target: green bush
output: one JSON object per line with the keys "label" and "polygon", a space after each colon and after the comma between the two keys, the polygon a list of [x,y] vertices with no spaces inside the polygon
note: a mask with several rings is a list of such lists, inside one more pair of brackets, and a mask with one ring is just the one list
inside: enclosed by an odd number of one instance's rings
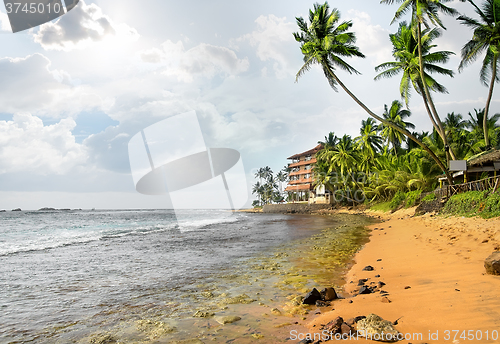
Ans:
{"label": "green bush", "polygon": [[408,208],[416,205],[417,201],[421,198],[420,197],[422,190],[416,190],[414,191],[410,191],[405,194],[405,198],[406,202],[405,204],[405,208]]}
{"label": "green bush", "polygon": [[481,212],[481,216],[485,218],[488,218],[500,216],[500,193],[496,192],[497,193],[490,193],[486,199],[484,203],[484,207]]}
{"label": "green bush", "polygon": [[432,192],[423,197],[421,201],[424,202],[429,202],[433,201],[437,198],[435,194]]}
{"label": "green bush", "polygon": [[370,209],[374,210],[379,211],[387,212],[391,210],[390,206],[390,202],[381,202],[383,203],[378,203],[371,206]]}
{"label": "green bush", "polygon": [[478,215],[484,210],[486,198],[488,194],[488,191],[471,191],[452,196],[446,203],[442,211],[444,213],[457,215],[470,216]]}
{"label": "green bush", "polygon": [[401,203],[405,201],[406,197],[405,193],[400,190],[398,190],[392,199],[389,204],[390,209],[393,211],[397,209]]}

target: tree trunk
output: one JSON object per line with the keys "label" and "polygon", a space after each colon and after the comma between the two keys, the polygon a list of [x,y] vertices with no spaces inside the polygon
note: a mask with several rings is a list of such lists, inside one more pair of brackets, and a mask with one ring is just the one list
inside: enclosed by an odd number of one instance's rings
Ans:
{"label": "tree trunk", "polygon": [[440,129],[435,121],[433,117],[427,101],[422,85],[418,84],[419,89],[422,96],[427,113],[433,125],[433,126],[438,134],[440,134]]}
{"label": "tree trunk", "polygon": [[448,161],[449,159],[449,154],[453,160],[457,160],[456,159],[455,155],[448,143],[448,141],[441,121],[434,104],[429,92],[427,85],[425,81],[424,72],[422,53],[421,30],[421,24],[419,21],[417,25],[418,30],[417,31],[418,49],[420,70],[421,82],[424,89],[424,93],[430,106],[436,122],[439,128],[438,132],[442,139],[445,146],[445,150]]}
{"label": "tree trunk", "polygon": [[497,62],[498,56],[497,54],[494,54],[494,56],[492,68],[492,76],[489,88],[489,92],[484,112],[483,121],[483,127],[485,142],[486,149],[490,149],[490,144],[489,137],[488,133],[487,120],[490,104],[492,97],[494,85],[496,77]]}
{"label": "tree trunk", "polygon": [[330,69],[331,68],[326,67],[332,77],[356,103],[364,109],[368,114],[384,124],[385,125],[389,126],[398,131],[412,140],[425,150],[433,159],[439,166],[446,175],[448,181],[451,186],[453,181],[447,169],[440,160],[429,147],[419,140],[407,130],[400,127],[386,120],[379,116],[374,113],[361,102],[338,78]]}

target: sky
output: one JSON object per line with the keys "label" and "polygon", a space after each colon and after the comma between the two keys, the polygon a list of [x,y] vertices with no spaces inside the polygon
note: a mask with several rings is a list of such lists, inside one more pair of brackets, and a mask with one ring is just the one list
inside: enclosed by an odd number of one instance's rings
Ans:
{"label": "sky", "polygon": [[[162,0],[133,1],[129,0],[84,1],[62,17],[33,29],[12,34],[4,5],[0,9],[0,209],[77,208],[171,208],[169,196],[148,196],[136,192],[129,161],[128,144],[132,137],[145,128],[169,117],[195,110],[207,147],[231,148],[240,152],[249,190],[255,181],[254,174],[259,167],[270,166],[276,173],[287,164],[287,157],[311,149],[331,131],[338,135],[359,135],[360,122],[369,116],[344,92],[331,89],[319,68],[313,68],[295,83],[295,74],[303,64],[300,47],[291,34],[297,30],[295,17],[306,17],[314,2],[290,0],[255,1],[199,0],[182,1]],[[367,57],[348,60],[362,75],[352,75],[339,71],[337,76],[371,109],[380,115],[385,105],[399,98],[399,78],[374,81],[375,65],[392,60],[389,34],[396,32],[398,23],[390,25],[397,5],[383,5],[373,0],[329,1],[330,7],[339,9],[343,20],[352,20],[358,46]],[[456,52],[445,66],[455,71],[455,78],[436,77],[450,92],[433,96],[441,118],[452,112],[464,115],[484,107],[488,89],[479,82],[479,61],[459,73],[460,49],[473,34],[455,19],[441,15],[447,29],[436,42],[440,49]],[[411,120],[419,131],[432,128],[421,101],[415,93],[410,102]],[[456,1],[447,4],[463,13],[474,16],[469,4]],[[499,90],[495,90],[490,113],[500,112]]]}

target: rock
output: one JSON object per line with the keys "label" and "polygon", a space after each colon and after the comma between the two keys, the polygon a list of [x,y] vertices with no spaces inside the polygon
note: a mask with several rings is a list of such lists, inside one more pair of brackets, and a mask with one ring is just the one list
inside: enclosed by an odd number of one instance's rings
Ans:
{"label": "rock", "polygon": [[91,344],[107,344],[116,343],[116,341],[114,337],[112,335],[108,334],[96,334],[91,336],[90,341]]}
{"label": "rock", "polygon": [[357,324],[357,333],[361,336],[371,340],[391,342],[395,342],[400,334],[393,326],[393,324],[389,321],[385,320],[377,315],[373,314],[369,314],[365,319],[360,320]]}
{"label": "rock", "polygon": [[342,317],[339,316],[335,318],[335,319],[328,323],[324,326],[323,330],[326,330],[327,332],[335,334],[340,332],[341,328],[341,327],[344,322]]}
{"label": "rock", "polygon": [[375,269],[371,266],[369,265],[365,267],[361,270],[364,271],[372,271]]}
{"label": "rock", "polygon": [[372,291],[369,287],[365,286],[362,286],[359,291],[358,294],[371,294],[372,292]]}
{"label": "rock", "polygon": [[410,286],[405,286],[404,289],[410,289],[412,287]]}
{"label": "rock", "polygon": [[318,307],[326,307],[330,306],[330,302],[320,301],[322,300],[317,300],[315,304]]}
{"label": "rock", "polygon": [[385,285],[387,284],[381,281],[379,281],[377,285],[378,285],[379,289],[380,288]]}
{"label": "rock", "polygon": [[299,342],[297,343],[300,344],[308,344],[312,343],[312,340],[310,339],[304,339]]}
{"label": "rock", "polygon": [[344,322],[344,324],[343,322],[340,329],[340,333],[343,335],[348,335],[355,332],[352,327],[348,325],[348,324]]}
{"label": "rock", "polygon": [[57,209],[48,207],[44,207],[37,210],[40,211],[54,211]]}
{"label": "rock", "polygon": [[489,256],[485,259],[484,266],[488,274],[496,275],[500,275],[500,252],[496,251]]}
{"label": "rock", "polygon": [[0,210],[0,212],[6,212],[6,210]]}
{"label": "rock", "polygon": [[233,323],[242,319],[238,316],[219,316],[214,319],[219,323],[223,325]]}
{"label": "rock", "polygon": [[280,315],[282,314],[280,310],[276,308],[272,308],[274,309],[271,309],[271,313],[275,315]]}
{"label": "rock", "polygon": [[317,289],[315,288],[314,288],[310,291],[312,292],[307,293],[305,297],[304,296],[303,304],[313,305],[315,304],[317,300],[321,300],[321,295]]}
{"label": "rock", "polygon": [[391,303],[391,300],[385,296],[383,298],[382,296],[381,302],[384,303]]}
{"label": "rock", "polygon": [[332,301],[338,298],[335,289],[330,287],[331,288],[326,288],[321,291],[320,293],[324,301]]}
{"label": "rock", "polygon": [[380,275],[375,275],[376,278],[380,278]]}
{"label": "rock", "polygon": [[367,283],[368,279],[359,279],[358,284],[358,286],[361,286],[365,284],[366,281]]}
{"label": "rock", "polygon": [[22,211],[21,208],[15,208],[17,209],[13,209],[12,211]]}
{"label": "rock", "polygon": [[193,316],[194,317],[204,318],[213,316],[214,314],[214,313],[202,311],[198,310]]}

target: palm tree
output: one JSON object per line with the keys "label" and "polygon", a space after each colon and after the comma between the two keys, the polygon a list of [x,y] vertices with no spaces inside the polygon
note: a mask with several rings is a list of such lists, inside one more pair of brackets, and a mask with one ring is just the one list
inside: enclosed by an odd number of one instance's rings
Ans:
{"label": "palm tree", "polygon": [[385,125],[392,126],[414,141],[431,155],[447,175],[451,184],[452,182],[451,177],[443,164],[429,148],[409,132],[387,121],[373,112],[352,93],[341,81],[335,73],[336,67],[346,71],[351,74],[360,74],[357,70],[344,61],[343,57],[365,57],[355,45],[356,38],[354,33],[348,31],[352,26],[352,21],[345,21],[339,24],[340,16],[340,12],[336,9],[330,10],[327,1],[323,5],[315,4],[314,9],[309,11],[309,24],[301,17],[297,17],[296,20],[300,31],[293,34],[297,42],[301,43],[301,50],[303,54],[304,65],[300,69],[296,76],[296,81],[316,64],[320,66],[331,87],[336,90],[338,85],[360,106],[370,115]]}
{"label": "palm tree", "polygon": [[320,144],[324,147],[322,148],[331,148],[335,147],[339,140],[339,139],[335,134],[334,132],[331,132],[328,134],[329,135],[324,137],[324,141],[318,141],[318,144]]}
{"label": "palm tree", "polygon": [[[384,77],[389,78],[401,73],[403,74],[400,84],[400,94],[408,108],[410,93],[412,85],[416,92],[422,96],[427,113],[434,127],[440,134],[445,141],[445,133],[441,131],[433,116],[425,94],[420,73],[420,65],[418,51],[418,43],[413,36],[411,28],[404,21],[399,24],[397,33],[389,35],[393,48],[393,55],[396,61],[384,63],[375,67],[376,72],[382,70],[375,78],[376,81]],[[446,88],[435,80],[429,73],[436,73],[453,77],[453,71],[440,67],[434,63],[444,63],[448,61],[449,57],[453,52],[445,51],[429,52],[436,45],[432,45],[432,41],[441,35],[440,31],[435,28],[425,30],[422,39],[422,55],[424,70],[424,80],[430,90],[443,93],[447,93]],[[450,155],[454,158],[453,150]]]}
{"label": "palm tree", "polygon": [[255,178],[259,178],[259,181],[261,185],[262,183],[262,178],[265,178],[265,175],[264,168],[260,168],[256,171],[255,176]]}
{"label": "palm tree", "polygon": [[279,185],[279,190],[280,196],[282,193],[282,183],[287,181],[287,173],[282,170],[283,171],[279,171],[276,176],[276,180],[278,181]]}
{"label": "palm tree", "polygon": [[258,181],[254,184],[252,191],[252,194],[257,194],[259,198],[259,205],[261,205],[262,201],[262,197],[264,190],[264,188],[262,184]]}
{"label": "palm tree", "polygon": [[[404,120],[405,119],[411,116],[410,110],[402,109],[402,104],[398,100],[394,100],[389,109],[386,104],[384,107],[385,110],[383,116],[387,121],[396,125],[397,126],[405,129],[408,128],[414,129],[416,127],[413,124]],[[385,126],[383,124],[381,134],[386,141],[391,143],[395,155],[397,155],[397,149],[401,147],[401,143],[404,139],[404,137],[399,130],[395,130],[393,127]]]}
{"label": "palm tree", "polygon": [[377,152],[381,150],[383,144],[383,140],[378,134],[380,128],[375,123],[374,118],[369,118],[365,120],[362,120],[362,124],[360,130],[360,136],[355,139],[359,149],[364,153],[362,154],[368,158],[372,159],[376,156]]}
{"label": "palm tree", "polygon": [[476,12],[480,17],[480,21],[463,15],[457,18],[463,24],[474,30],[472,39],[464,45],[461,51],[462,60],[459,66],[459,71],[476,60],[479,55],[486,51],[480,72],[480,81],[486,86],[488,86],[487,77],[490,76],[488,97],[487,98],[483,120],[483,129],[486,149],[490,148],[490,142],[488,132],[487,123],[488,115],[494,87],[494,83],[500,81],[497,65],[500,60],[500,2],[497,0],[485,0],[481,9],[472,2],[474,1],[468,0],[474,7]]}
{"label": "palm tree", "polygon": [[263,178],[267,180],[272,179],[273,175],[273,173],[272,169],[268,166],[267,166],[263,168]]}
{"label": "palm tree", "polygon": [[[437,13],[440,11],[448,15],[456,15],[459,13],[454,9],[446,6],[443,4],[454,0],[381,0],[381,3],[391,4],[395,3],[402,3],[396,12],[391,24],[402,17],[406,13],[411,10],[411,16],[412,18],[411,25],[414,29],[414,36],[416,36],[418,50],[420,73],[421,80],[426,80],[424,72],[425,72],[423,59],[422,24],[429,29],[429,21],[434,25],[445,29]],[[427,83],[423,82],[423,90],[427,101],[430,106],[435,121],[438,127],[445,144],[445,149],[447,152],[449,148],[442,123],[436,109],[433,101],[430,95]],[[463,2],[466,0],[459,0]]]}

